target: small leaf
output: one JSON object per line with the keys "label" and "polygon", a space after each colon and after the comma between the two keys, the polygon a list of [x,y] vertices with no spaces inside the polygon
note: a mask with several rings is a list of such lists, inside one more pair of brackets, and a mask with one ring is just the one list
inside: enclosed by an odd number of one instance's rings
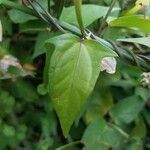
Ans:
{"label": "small leaf", "polygon": [[135,28],[147,34],[150,34],[150,27],[149,29],[150,25],[150,19],[145,19],[144,16],[140,15],[135,15],[131,16],[119,17],[119,18],[114,20],[109,23],[110,27],[122,27],[131,28]]}
{"label": "small leaf", "polygon": [[125,123],[127,124],[132,122],[137,116],[140,113],[144,106],[146,102],[146,101],[140,98],[139,96],[135,95],[130,97],[129,97],[125,99],[119,101],[112,109],[110,113],[112,117],[116,122],[120,122]]}
{"label": "small leaf", "polygon": [[150,47],[150,37],[143,37],[141,38],[130,38],[122,39],[118,39],[116,40],[122,42],[135,43],[140,44],[145,46]]}
{"label": "small leaf", "polygon": [[46,52],[44,45],[45,47],[45,41],[49,39],[51,35],[51,33],[47,31],[43,31],[45,32],[39,32],[39,33],[36,40],[35,49],[33,54],[33,58],[35,58],[40,55]]}
{"label": "small leaf", "polygon": [[13,9],[9,11],[8,14],[11,20],[15,23],[24,23],[28,21],[38,19],[36,17],[29,15],[21,11],[14,9]]}
{"label": "small leaf", "polygon": [[140,117],[138,121],[137,121],[135,126],[131,133],[131,137],[137,140],[139,139],[139,140],[145,137],[146,135],[146,126],[143,119],[141,118]]}
{"label": "small leaf", "polygon": [[[100,88],[99,90],[95,91],[94,92],[91,97],[88,105],[86,111],[85,115],[85,119],[87,124],[91,122],[97,118],[101,116],[102,116],[106,115],[111,108],[112,108],[113,104],[113,99],[112,95],[110,91],[106,86],[104,89]],[[100,80],[102,80],[101,78]],[[99,92],[100,91],[102,92]],[[106,93],[108,94],[105,94]]]}
{"label": "small leaf", "polygon": [[105,57],[110,56],[114,57],[117,56],[115,52],[108,48],[100,44],[93,40],[84,40],[84,41],[77,37],[73,35],[69,34],[64,35],[51,39],[46,43],[53,43],[55,46],[55,50],[51,58],[49,70],[49,90],[51,97],[62,127],[64,135],[67,136],[71,126],[76,118],[80,113],[89,95],[92,91],[95,85],[97,79],[100,72],[99,66],[99,62]]}
{"label": "small leaf", "polygon": [[15,105],[15,100],[13,96],[12,96],[6,91],[1,90],[0,95],[0,116],[1,118],[7,115],[12,113]]}
{"label": "small leaf", "polygon": [[[118,148],[123,141],[123,137],[120,133],[120,132],[109,126],[107,124],[103,118],[98,118],[89,125],[85,131],[84,135],[83,136],[82,141],[85,145],[85,150],[92,150],[90,149],[97,150],[108,150],[111,146],[112,148],[113,149],[118,149]],[[120,127],[119,129],[121,130]]]}
{"label": "small leaf", "polygon": [[15,82],[16,83],[12,85],[11,89],[12,93],[16,98],[21,98],[19,99],[25,100],[29,102],[31,102],[37,100],[39,98],[37,93],[35,89],[32,84],[28,83],[30,82],[26,82],[23,80],[19,80],[19,79]]}

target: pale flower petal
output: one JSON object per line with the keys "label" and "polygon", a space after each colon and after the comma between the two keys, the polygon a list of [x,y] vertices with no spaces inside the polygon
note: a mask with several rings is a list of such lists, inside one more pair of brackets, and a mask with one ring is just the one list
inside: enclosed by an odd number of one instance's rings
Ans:
{"label": "pale flower petal", "polygon": [[115,58],[113,57],[106,57],[102,59],[100,66],[101,71],[105,71],[106,69],[106,72],[110,74],[114,74],[116,71],[116,67],[117,63]]}

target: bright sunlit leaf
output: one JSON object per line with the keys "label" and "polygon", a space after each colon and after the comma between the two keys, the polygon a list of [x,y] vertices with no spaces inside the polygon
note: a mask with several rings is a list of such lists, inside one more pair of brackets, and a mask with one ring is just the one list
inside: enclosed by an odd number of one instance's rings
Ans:
{"label": "bright sunlit leaf", "polygon": [[[81,112],[86,101],[93,89],[100,72],[99,66],[99,62],[105,57],[113,57],[118,56],[112,50],[108,48],[93,40],[82,40],[74,35],[70,34],[64,34],[64,35],[53,38],[47,41],[47,43],[51,43],[55,45],[55,50],[51,58],[49,70],[49,92],[53,102],[56,111],[59,118],[64,135],[67,137],[69,132],[70,128],[74,121]],[[50,49],[47,50],[50,51]]]}

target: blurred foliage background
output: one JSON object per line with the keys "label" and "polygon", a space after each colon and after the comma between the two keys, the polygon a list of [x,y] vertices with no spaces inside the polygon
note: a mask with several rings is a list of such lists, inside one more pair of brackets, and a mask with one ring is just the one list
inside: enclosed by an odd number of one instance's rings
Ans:
{"label": "blurred foliage background", "polygon": [[[56,150],[54,149],[63,150],[81,149],[83,148],[89,150],[107,150],[111,149],[116,150],[135,150],[150,149],[150,84],[149,80],[150,76],[148,73],[144,73],[140,68],[127,65],[118,59],[117,62],[117,70],[114,75],[110,75],[104,72],[101,73],[94,90],[87,103],[81,116],[72,127],[69,138],[65,139],[62,134],[59,122],[54,110],[49,96],[47,95],[43,96],[39,94],[37,89],[38,85],[42,83],[43,70],[45,62],[45,53],[44,42],[49,38],[60,34],[62,34],[51,25],[49,29],[46,24],[34,17],[14,9],[10,9],[0,5],[0,19],[2,23],[3,33],[3,39],[0,45],[0,131],[0,150]],[[141,35],[143,33],[123,28],[107,28],[102,37],[107,40],[116,41],[116,39],[128,37],[136,37]],[[37,0],[45,9],[49,9],[54,17],[59,17],[59,0],[50,0],[50,8],[48,8],[48,0]],[[119,14],[114,12],[113,16],[116,16],[131,9],[135,4],[135,0],[121,0],[116,2],[115,8],[116,7],[120,9]],[[143,49],[149,51],[148,47],[136,44],[118,43],[124,48],[135,51]],[[94,4],[107,7],[110,6],[110,0],[83,0],[84,4]],[[87,27],[94,32],[96,32],[103,17],[101,17],[92,24]],[[73,5],[72,0],[67,0],[65,3],[65,7],[69,7]],[[14,0],[14,2],[24,5],[21,0]],[[66,19],[72,17],[68,12],[64,18]],[[7,55],[11,55],[10,59],[4,58]],[[6,65],[5,60],[8,64],[7,72],[5,69]],[[141,10],[139,13],[143,13]]]}

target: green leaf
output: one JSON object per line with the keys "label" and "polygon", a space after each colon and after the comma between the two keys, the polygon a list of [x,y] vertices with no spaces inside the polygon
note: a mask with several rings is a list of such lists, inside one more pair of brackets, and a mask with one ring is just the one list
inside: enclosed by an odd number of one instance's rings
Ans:
{"label": "green leaf", "polygon": [[[107,11],[108,11],[109,7],[100,6],[96,5],[86,4],[87,5],[82,5],[82,15],[84,26],[86,27],[92,23],[99,18],[100,18],[106,15]],[[75,7],[73,6],[65,8],[64,9],[62,13],[60,18],[62,21],[77,25],[78,25],[77,19],[76,18]],[[112,12],[112,13],[116,11],[117,11],[121,10],[118,8],[114,8]]]}
{"label": "green leaf", "polygon": [[30,33],[28,32],[35,33],[40,31],[44,31],[47,27],[47,25],[43,22],[42,22],[39,20],[32,20],[25,23],[21,24],[19,24],[19,26],[20,32],[27,33],[25,32]]}
{"label": "green leaf", "polygon": [[125,123],[127,124],[132,122],[137,116],[140,113],[144,106],[145,104],[147,102],[138,96],[136,95],[133,96],[129,97],[119,101],[112,109],[110,113],[112,117],[116,122],[120,122]]}
{"label": "green leaf", "polygon": [[140,44],[145,46],[150,47],[150,37],[143,37],[141,38],[131,38],[121,39],[117,39],[117,41],[124,42],[135,43]]}
{"label": "green leaf", "polygon": [[99,150],[107,150],[111,147],[115,149],[117,149],[120,145],[120,144],[123,140],[123,136],[116,130],[107,125],[107,124],[103,118],[99,118],[97,119],[89,125],[85,131],[84,135],[83,136],[82,141],[85,145],[85,150],[92,150],[90,149]]}
{"label": "green leaf", "polygon": [[[46,59],[44,68],[43,77],[43,83],[39,85],[37,89],[39,94],[44,95],[48,93],[49,78],[48,76],[49,72],[49,69],[51,57],[53,52],[55,48],[55,46],[54,45],[49,43],[48,41],[46,44],[45,42],[45,48],[49,50],[47,51],[46,55]],[[55,35],[55,32],[54,35],[52,33],[51,37]]]}
{"label": "green leaf", "polygon": [[119,17],[119,18],[114,20],[109,23],[109,26],[112,27],[124,27],[131,28],[135,28],[147,34],[150,34],[150,27],[149,29],[150,25],[150,19],[145,19],[144,16],[140,15],[135,15],[131,16]]}
{"label": "green leaf", "polygon": [[17,80],[13,86],[11,88],[12,94],[17,98],[21,98],[19,99],[25,100],[29,102],[30,102],[34,101],[38,99],[38,94],[37,94],[35,89],[32,84],[29,83],[24,81],[25,80]]}
{"label": "green leaf", "polygon": [[150,125],[150,111],[146,109],[144,109],[142,113],[146,122],[149,127]]}
{"label": "green leaf", "polygon": [[143,150],[143,144],[141,140],[139,141],[135,141],[131,143],[129,143],[125,145],[126,149],[127,150]]}
{"label": "green leaf", "polygon": [[117,56],[116,53],[93,40],[82,40],[74,35],[70,34],[64,34],[64,35],[51,39],[46,43],[51,43],[55,45],[55,50],[51,58],[49,70],[49,90],[51,97],[62,127],[64,135],[67,136],[71,126],[76,118],[80,113],[89,95],[92,91],[95,85],[97,79],[100,72],[100,63],[103,57],[110,56]]}
{"label": "green leaf", "polygon": [[131,133],[131,137],[137,140],[139,140],[145,137],[146,135],[146,126],[143,119],[141,118],[140,117],[138,121],[137,121],[135,126]]}
{"label": "green leaf", "polygon": [[8,14],[11,20],[15,23],[24,23],[28,21],[38,19],[36,17],[29,15],[21,11],[14,9],[13,9],[9,11]]}
{"label": "green leaf", "polygon": [[[93,121],[94,119],[95,121],[95,118],[106,115],[113,105],[113,100],[112,95],[110,91],[111,90],[107,90],[109,89],[105,87],[104,89],[100,89],[96,91],[95,92],[90,99],[90,101],[87,107],[87,109],[85,115],[86,123],[89,123]],[[99,92],[100,91],[102,92]]]}
{"label": "green leaf", "polygon": [[4,3],[2,2],[6,0],[0,0],[0,4]]}
{"label": "green leaf", "polygon": [[45,51],[46,53],[46,50],[44,46],[45,46],[45,41],[49,39],[51,37],[51,33],[47,31],[43,31],[45,32],[39,32],[39,34],[38,34],[35,46],[35,49],[33,54],[33,58],[35,58],[40,55],[44,53]]}
{"label": "green leaf", "polygon": [[0,90],[0,118],[1,118],[7,115],[12,113],[15,105],[15,101],[14,97],[10,95],[7,91]]}

